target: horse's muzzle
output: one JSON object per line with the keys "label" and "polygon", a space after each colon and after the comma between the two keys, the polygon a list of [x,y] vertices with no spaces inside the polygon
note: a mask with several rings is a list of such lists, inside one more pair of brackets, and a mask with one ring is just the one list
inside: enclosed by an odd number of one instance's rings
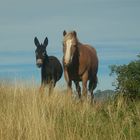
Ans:
{"label": "horse's muzzle", "polygon": [[72,60],[73,57],[70,58],[70,59],[66,61],[67,60],[63,59],[64,66],[68,67],[70,64],[71,66]]}
{"label": "horse's muzzle", "polygon": [[67,62],[64,61],[64,65],[65,67],[69,67],[71,65],[71,61]]}

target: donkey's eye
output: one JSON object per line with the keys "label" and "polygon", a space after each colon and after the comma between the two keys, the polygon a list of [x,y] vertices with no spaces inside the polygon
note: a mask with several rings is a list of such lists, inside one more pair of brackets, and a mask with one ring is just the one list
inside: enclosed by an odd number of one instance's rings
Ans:
{"label": "donkey's eye", "polygon": [[45,56],[46,54],[46,52],[43,52],[42,55]]}

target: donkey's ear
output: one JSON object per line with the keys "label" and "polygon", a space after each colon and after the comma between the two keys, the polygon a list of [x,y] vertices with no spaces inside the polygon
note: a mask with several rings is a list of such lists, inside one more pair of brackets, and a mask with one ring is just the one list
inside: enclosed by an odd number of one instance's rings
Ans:
{"label": "donkey's ear", "polygon": [[34,42],[37,47],[41,45],[40,44],[36,36],[34,39]]}
{"label": "donkey's ear", "polygon": [[67,33],[64,29],[63,34],[64,37]]}
{"label": "donkey's ear", "polygon": [[74,36],[76,37],[77,35],[76,31],[73,31]]}
{"label": "donkey's ear", "polygon": [[46,48],[48,44],[48,38],[46,37],[44,41],[44,44],[43,44]]}

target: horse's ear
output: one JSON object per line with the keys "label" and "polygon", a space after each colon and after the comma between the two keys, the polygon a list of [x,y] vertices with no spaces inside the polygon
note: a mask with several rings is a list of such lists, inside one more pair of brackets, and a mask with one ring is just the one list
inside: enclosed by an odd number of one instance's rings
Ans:
{"label": "horse's ear", "polygon": [[46,48],[48,44],[48,38],[46,37],[44,41],[44,44],[43,44]]}
{"label": "horse's ear", "polygon": [[76,31],[73,31],[74,36],[76,37],[77,35]]}
{"label": "horse's ear", "polygon": [[36,36],[34,39],[34,42],[37,47],[41,45],[40,44]]}
{"label": "horse's ear", "polygon": [[63,34],[64,37],[67,33],[64,29]]}

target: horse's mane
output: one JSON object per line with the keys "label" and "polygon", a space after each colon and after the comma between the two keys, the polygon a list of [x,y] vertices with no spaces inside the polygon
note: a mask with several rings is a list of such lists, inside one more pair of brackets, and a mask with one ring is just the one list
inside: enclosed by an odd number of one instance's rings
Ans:
{"label": "horse's mane", "polygon": [[78,42],[80,41],[78,40],[77,36],[74,35],[73,32],[71,32],[67,33],[64,37],[63,42],[65,42],[70,39],[70,40],[75,39],[77,43]]}

